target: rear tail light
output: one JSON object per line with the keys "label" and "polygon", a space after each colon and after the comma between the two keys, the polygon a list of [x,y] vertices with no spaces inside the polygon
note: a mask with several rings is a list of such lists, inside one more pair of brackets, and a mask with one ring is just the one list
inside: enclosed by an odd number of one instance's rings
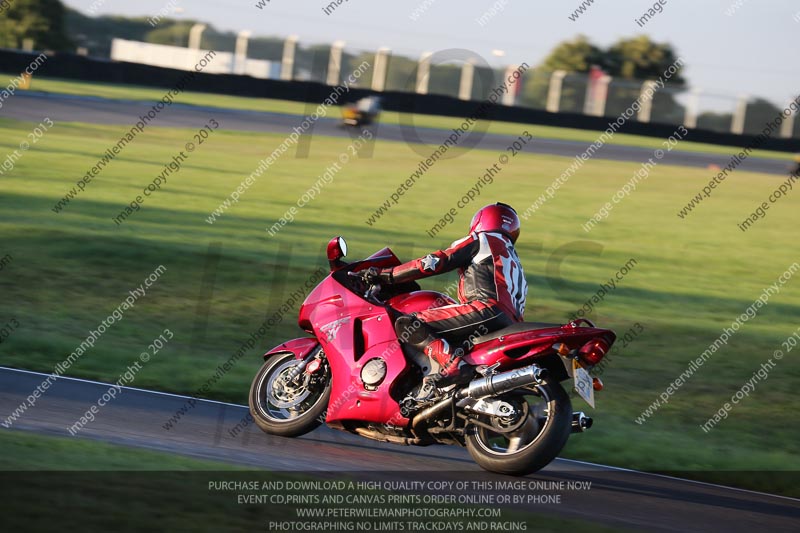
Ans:
{"label": "rear tail light", "polygon": [[602,339],[595,339],[587,343],[580,349],[579,354],[580,359],[590,366],[597,365],[607,353],[609,346],[607,342],[601,338]]}

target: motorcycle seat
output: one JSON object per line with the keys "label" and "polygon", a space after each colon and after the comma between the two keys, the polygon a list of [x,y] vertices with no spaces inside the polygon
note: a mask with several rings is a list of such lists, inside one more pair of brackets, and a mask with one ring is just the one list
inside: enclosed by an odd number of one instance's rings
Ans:
{"label": "motorcycle seat", "polygon": [[534,322],[519,322],[498,330],[486,334],[476,338],[473,341],[475,345],[490,341],[506,335],[528,331],[555,327],[558,328],[562,326],[562,324],[558,324]]}

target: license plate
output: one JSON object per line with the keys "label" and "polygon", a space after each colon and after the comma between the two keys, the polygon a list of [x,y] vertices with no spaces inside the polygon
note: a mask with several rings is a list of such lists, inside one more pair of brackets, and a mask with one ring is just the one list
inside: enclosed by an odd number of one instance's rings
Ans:
{"label": "license plate", "polygon": [[580,364],[576,359],[573,359],[573,367],[574,387],[583,400],[584,400],[593,408],[595,407],[593,381],[592,378],[589,374]]}

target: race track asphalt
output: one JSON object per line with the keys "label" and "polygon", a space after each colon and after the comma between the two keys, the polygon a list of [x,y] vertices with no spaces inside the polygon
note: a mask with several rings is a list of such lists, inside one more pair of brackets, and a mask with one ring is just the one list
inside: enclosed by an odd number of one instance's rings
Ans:
{"label": "race track asphalt", "polygon": [[[4,103],[0,117],[39,123],[45,116],[56,122],[76,122],[132,126],[153,107],[153,102],[130,100],[115,100],[96,97],[66,95],[31,91],[18,93]],[[288,136],[301,121],[298,115],[173,104],[159,113],[151,125],[166,127],[200,128],[212,118],[221,123],[221,129],[284,134]],[[392,124],[378,124],[372,128],[376,138],[383,140],[405,142],[412,146],[423,156],[429,156],[429,150],[421,148],[419,144],[440,145],[452,132],[447,130]],[[692,152],[676,149],[666,152],[661,164],[706,168],[713,165],[724,167],[740,149],[729,147],[730,154]],[[583,153],[593,143],[535,137],[535,142],[529,143],[522,150],[527,153],[556,155],[573,158]],[[593,158],[627,162],[642,163],[653,157],[653,149],[621,145],[607,144],[594,154]],[[459,140],[459,147],[503,151],[517,138],[509,135],[481,134],[474,132],[470,136]],[[742,170],[782,175],[788,174],[790,163],[780,159],[749,157],[737,168]],[[339,121],[332,118],[321,118],[314,124],[312,135],[343,137],[354,133],[339,127]],[[526,126],[519,124],[520,135]],[[309,148],[313,155],[313,139]]]}
{"label": "race track asphalt", "polygon": [[[381,475],[394,472],[399,477],[413,474],[470,475],[482,480],[514,479],[483,472],[463,449],[443,446],[407,447],[376,442],[322,427],[300,438],[291,439],[266,435],[251,424],[239,433],[233,429],[247,417],[246,406],[201,400],[168,431],[164,425],[187,401],[186,397],[125,387],[75,438],[95,439],[117,444],[249,466],[271,471],[324,473],[341,472]],[[528,477],[534,480],[591,482],[591,490],[564,492],[561,504],[535,504],[527,510],[602,524],[614,528],[644,531],[745,531],[796,532],[800,523],[800,500],[570,460],[558,459],[545,469]],[[11,429],[69,437],[68,428],[109,388],[108,384],[62,377],[57,380],[36,403],[11,425]],[[5,420],[47,376],[43,374],[0,367],[0,420]],[[572,438],[592,438],[590,432]]]}

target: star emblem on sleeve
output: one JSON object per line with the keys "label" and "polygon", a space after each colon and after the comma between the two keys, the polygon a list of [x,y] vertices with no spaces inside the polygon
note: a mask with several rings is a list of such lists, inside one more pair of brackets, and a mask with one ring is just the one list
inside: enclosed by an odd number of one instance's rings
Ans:
{"label": "star emblem on sleeve", "polygon": [[435,271],[440,259],[433,254],[429,254],[423,258],[421,262],[422,264],[423,270],[430,271]]}

